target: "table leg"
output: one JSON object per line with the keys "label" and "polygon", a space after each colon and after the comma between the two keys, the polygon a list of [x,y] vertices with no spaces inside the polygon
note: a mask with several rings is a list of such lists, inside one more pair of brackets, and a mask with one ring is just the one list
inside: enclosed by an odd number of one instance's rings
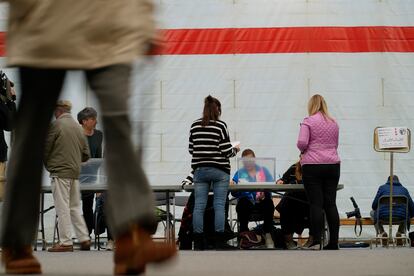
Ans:
{"label": "table leg", "polygon": [[166,238],[168,243],[172,242],[171,241],[171,232],[170,234],[171,229],[170,224],[171,220],[170,215],[170,195],[169,191],[166,191],[166,226]]}
{"label": "table leg", "polygon": [[46,249],[46,241],[45,234],[44,217],[44,212],[45,214],[44,207],[44,197],[45,197],[44,193],[41,193],[41,227],[42,245],[42,251],[45,251]]}

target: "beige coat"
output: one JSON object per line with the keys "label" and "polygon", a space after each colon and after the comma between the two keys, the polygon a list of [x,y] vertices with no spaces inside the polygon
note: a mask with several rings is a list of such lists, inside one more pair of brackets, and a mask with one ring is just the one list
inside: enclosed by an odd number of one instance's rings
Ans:
{"label": "beige coat", "polygon": [[97,68],[120,63],[129,63],[138,56],[146,52],[155,35],[155,26],[153,16],[153,6],[151,0],[7,0],[10,4],[9,17],[9,24],[6,45],[8,64],[12,66],[26,66],[38,68],[87,69]]}
{"label": "beige coat", "polygon": [[81,164],[89,159],[90,153],[87,140],[79,124],[74,120],[70,114],[65,113],[51,124],[47,138],[44,159],[46,168],[50,173],[52,177],[55,176],[61,178],[79,179]]}

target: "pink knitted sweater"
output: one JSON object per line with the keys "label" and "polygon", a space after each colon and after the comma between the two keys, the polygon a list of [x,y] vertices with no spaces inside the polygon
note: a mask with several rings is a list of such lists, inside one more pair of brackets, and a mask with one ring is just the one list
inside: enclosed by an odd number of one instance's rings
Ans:
{"label": "pink knitted sweater", "polygon": [[302,123],[300,129],[299,137],[297,142],[297,146],[302,154],[301,163],[302,165],[309,164],[336,164],[341,162],[337,151],[339,136],[339,127],[337,123],[326,118],[319,112],[311,116],[305,118]]}

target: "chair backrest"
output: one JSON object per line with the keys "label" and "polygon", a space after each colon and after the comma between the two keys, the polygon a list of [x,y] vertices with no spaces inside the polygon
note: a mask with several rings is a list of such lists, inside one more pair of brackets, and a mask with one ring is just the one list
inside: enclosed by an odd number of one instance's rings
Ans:
{"label": "chair backrest", "polygon": [[[409,201],[407,197],[403,195],[396,195],[392,197],[392,202],[393,208],[396,207],[403,207],[405,210],[405,218],[403,218],[406,221],[410,220],[409,219],[408,211]],[[380,219],[379,214],[380,216],[379,211],[381,207],[389,208],[390,202],[390,197],[389,195],[385,195],[380,197],[378,201],[377,212],[377,220],[379,220],[387,222],[386,220],[382,219]],[[393,224],[396,223],[400,223],[402,218],[399,217],[393,217]],[[394,215],[394,210],[393,213]]]}

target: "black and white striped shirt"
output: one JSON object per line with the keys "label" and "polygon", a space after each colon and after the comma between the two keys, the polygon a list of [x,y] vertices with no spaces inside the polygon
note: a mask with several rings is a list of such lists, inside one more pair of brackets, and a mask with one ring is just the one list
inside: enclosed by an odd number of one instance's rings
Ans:
{"label": "black and white striped shirt", "polygon": [[209,125],[203,127],[201,118],[193,123],[190,130],[189,145],[189,151],[192,156],[192,167],[194,170],[199,167],[214,167],[222,170],[229,174],[230,174],[230,163],[229,158],[235,156],[237,152],[231,145],[226,123],[222,121],[210,121]]}

